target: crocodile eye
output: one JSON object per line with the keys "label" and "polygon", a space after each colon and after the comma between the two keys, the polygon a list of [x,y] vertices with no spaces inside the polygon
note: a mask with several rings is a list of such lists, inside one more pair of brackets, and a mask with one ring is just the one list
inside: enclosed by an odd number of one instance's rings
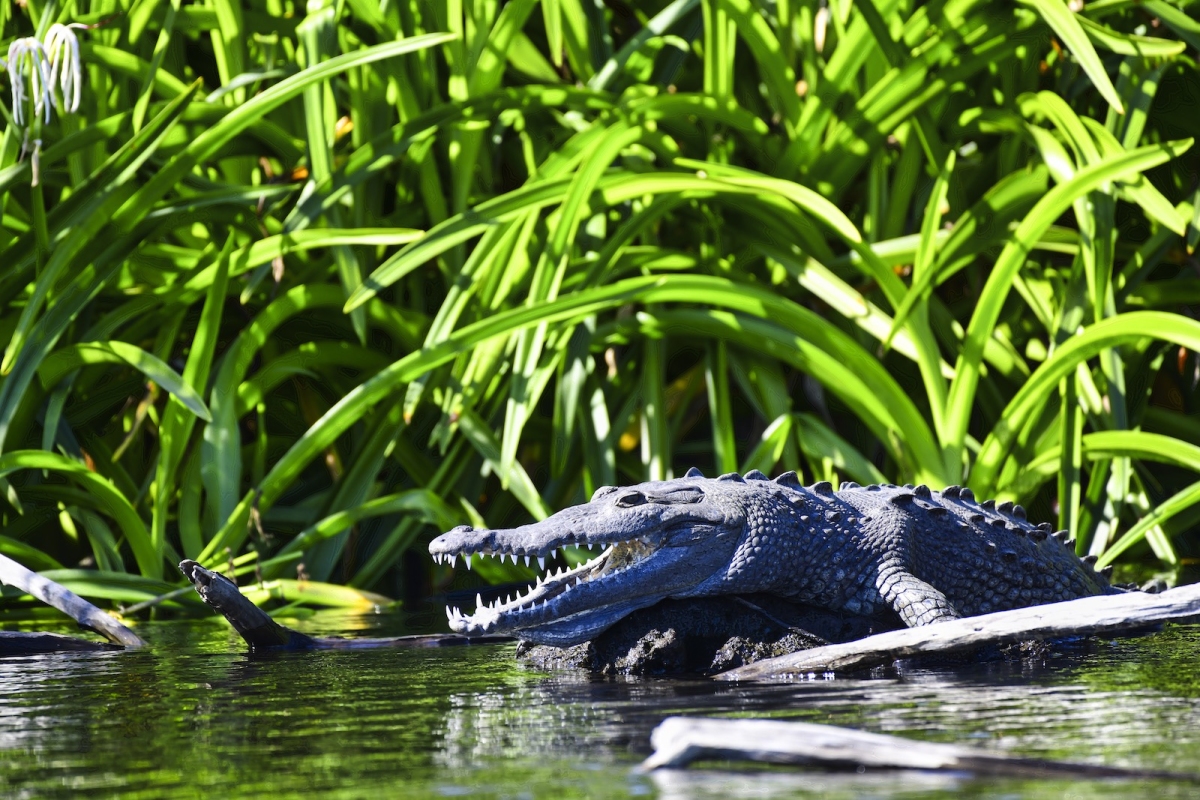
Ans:
{"label": "crocodile eye", "polygon": [[616,499],[616,506],[624,508],[635,507],[646,503],[647,499],[645,495],[638,491],[632,491],[624,494]]}
{"label": "crocodile eye", "polygon": [[591,499],[594,501],[603,497],[616,491],[618,487],[608,486],[602,486],[596,489]]}

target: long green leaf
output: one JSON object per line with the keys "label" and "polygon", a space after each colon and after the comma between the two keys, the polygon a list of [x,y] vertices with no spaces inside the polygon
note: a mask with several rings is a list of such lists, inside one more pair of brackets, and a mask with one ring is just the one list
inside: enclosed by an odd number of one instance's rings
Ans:
{"label": "long green leaf", "polygon": [[[549,303],[502,312],[465,327],[437,345],[402,358],[342,398],[277,462],[260,486],[259,506],[265,510],[304,466],[373,405],[402,384],[453,358],[457,354],[497,336],[540,324],[577,320],[627,303],[694,302],[714,303],[761,318],[804,318],[804,310],[773,294],[712,277],[665,275],[630,279],[608,286],[577,292]],[[923,420],[914,410],[906,413],[902,424],[906,441],[914,454],[913,473],[934,482],[941,473],[942,458]],[[206,559],[225,547],[240,544],[253,496],[245,496],[218,536],[209,545],[202,557]],[[852,359],[862,375],[869,374],[883,386],[890,380],[872,357],[859,357]],[[845,336],[826,325],[816,326],[814,332],[825,345],[842,347]],[[911,401],[901,393],[895,399],[899,410],[912,409]],[[861,349],[855,345],[847,354]]]}
{"label": "long green leaf", "polygon": [[[978,384],[985,340],[991,336],[1015,275],[1022,265],[1033,244],[1077,198],[1107,182],[1128,178],[1144,170],[1165,162],[1190,148],[1192,139],[1150,146],[1107,158],[1078,172],[1074,178],[1053,188],[1039,201],[1013,233],[992,270],[977,302],[955,370],[947,404],[946,442],[964,442]],[[981,469],[989,471],[999,465],[980,463]]]}
{"label": "long green leaf", "polygon": [[100,505],[118,523],[132,550],[142,575],[153,574],[159,571],[159,557],[144,523],[129,502],[111,482],[88,469],[86,465],[61,455],[44,451],[17,450],[0,455],[0,479],[20,470],[35,469],[61,472],[75,481],[96,498]]}
{"label": "long green leaf", "polygon": [[38,369],[39,378],[47,389],[54,387],[69,373],[85,365],[100,363],[124,363],[143,373],[151,380],[176,397],[186,410],[204,421],[211,421],[211,414],[200,396],[180,375],[159,359],[134,345],[118,341],[103,342],[85,342],[61,348],[43,361]]}
{"label": "long green leaf", "polygon": [[1061,345],[1030,377],[1008,403],[995,427],[981,446],[971,477],[971,484],[982,493],[990,493],[1013,441],[1057,390],[1059,381],[1076,370],[1079,365],[1104,350],[1147,339],[1171,342],[1193,350],[1200,350],[1200,323],[1176,314],[1153,311],[1126,312],[1087,327]]}
{"label": "long green leaf", "polygon": [[1069,50],[1075,55],[1084,71],[1107,102],[1119,113],[1124,113],[1123,105],[1109,77],[1084,28],[1063,0],[1020,0],[1021,4],[1033,8],[1058,35]]}

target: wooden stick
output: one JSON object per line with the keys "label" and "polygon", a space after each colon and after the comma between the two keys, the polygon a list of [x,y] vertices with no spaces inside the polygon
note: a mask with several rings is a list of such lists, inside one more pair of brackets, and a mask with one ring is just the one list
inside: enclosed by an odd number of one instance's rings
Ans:
{"label": "wooden stick", "polygon": [[815,672],[862,670],[912,656],[965,652],[987,645],[999,645],[1025,641],[1103,634],[1125,633],[1149,627],[1168,620],[1180,621],[1200,617],[1200,583],[1152,594],[1134,592],[1085,598],[1058,603],[1011,610],[919,627],[886,632],[847,643],[814,648],[760,661],[722,673],[716,678],[734,681],[760,681],[783,680]]}
{"label": "wooden stick", "polygon": [[931,743],[819,724],[769,720],[668,717],[652,732],[651,743],[655,752],[641,764],[640,770],[680,767],[698,759],[747,760],[779,764],[817,764],[825,767],[935,770],[1024,777],[1089,777],[1152,778],[1200,781],[1200,776],[1017,757],[949,744]]}
{"label": "wooden stick", "polygon": [[223,575],[209,570],[190,560],[183,560],[178,567],[193,585],[205,603],[224,615],[252,649],[289,648],[301,649],[315,647],[316,643],[312,638],[278,624],[267,614],[243,596],[236,585]]}
{"label": "wooden stick", "polygon": [[254,651],[281,649],[364,649],[401,646],[414,647],[430,647],[514,641],[511,637],[501,636],[468,637],[456,634],[444,634],[375,638],[363,638],[311,637],[281,625],[245,597],[234,583],[223,575],[209,570],[190,560],[184,560],[179,566],[206,604],[223,614]]}
{"label": "wooden stick", "polygon": [[145,643],[136,634],[107,613],[62,586],[31,571],[6,556],[0,555],[0,582],[20,589],[68,615],[84,628],[95,631],[110,641],[128,647],[142,647]]}

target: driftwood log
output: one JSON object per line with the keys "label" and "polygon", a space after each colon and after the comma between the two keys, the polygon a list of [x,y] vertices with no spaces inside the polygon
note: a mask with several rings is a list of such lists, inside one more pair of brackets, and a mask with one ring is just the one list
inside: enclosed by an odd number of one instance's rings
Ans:
{"label": "driftwood log", "polygon": [[[110,615],[59,584],[40,576],[8,557],[0,555],[0,582],[17,588],[67,614],[82,627],[104,636],[111,643],[125,647],[139,647],[145,644],[134,632]],[[108,645],[70,637],[47,633],[28,633],[0,632],[0,653],[18,653],[48,652],[56,650],[111,649]]]}
{"label": "driftwood log", "polygon": [[995,613],[873,635],[857,641],[814,648],[760,661],[722,673],[717,677],[722,680],[741,681],[779,681],[814,673],[862,670],[907,658],[965,653],[986,646],[1093,635],[1129,634],[1168,621],[1186,621],[1200,618],[1200,584],[1193,584],[1154,594],[1136,592],[1092,597]]}
{"label": "driftwood log", "polygon": [[288,649],[359,649],[402,646],[428,647],[514,641],[510,637],[495,636],[470,638],[458,634],[347,639],[336,637],[312,637],[281,625],[242,595],[236,584],[223,575],[204,568],[194,561],[186,560],[179,563],[179,568],[195,588],[205,603],[222,614],[255,652]]}
{"label": "driftwood log", "polygon": [[1018,777],[1150,778],[1200,781],[1200,775],[1194,775],[1025,758],[949,744],[931,743],[819,724],[769,720],[668,717],[650,735],[654,753],[640,765],[642,770],[682,767],[697,759],[748,760],[777,764],[816,765],[826,768],[906,769],[961,772]]}

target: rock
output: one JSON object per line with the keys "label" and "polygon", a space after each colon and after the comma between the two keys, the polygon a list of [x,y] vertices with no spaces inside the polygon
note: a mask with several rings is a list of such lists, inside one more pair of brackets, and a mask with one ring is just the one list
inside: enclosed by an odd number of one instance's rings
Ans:
{"label": "rock", "polygon": [[516,655],[521,662],[540,669],[581,669],[608,675],[656,675],[689,673],[712,674],[763,659],[823,645],[853,640],[877,632],[903,627],[899,619],[893,613],[872,617],[827,611],[765,595],[749,595],[667,600],[628,616],[593,640],[566,649],[521,642]]}
{"label": "rock", "polygon": [[606,662],[603,666],[606,673],[655,675],[670,674],[688,671],[688,648],[684,636],[674,628],[668,628],[664,631],[653,629],[643,635],[623,656],[617,657],[610,665]]}
{"label": "rock", "polygon": [[755,641],[744,637],[733,637],[718,649],[710,666],[705,672],[714,674],[761,660],[827,644],[824,640],[803,631],[790,632],[774,642]]}

